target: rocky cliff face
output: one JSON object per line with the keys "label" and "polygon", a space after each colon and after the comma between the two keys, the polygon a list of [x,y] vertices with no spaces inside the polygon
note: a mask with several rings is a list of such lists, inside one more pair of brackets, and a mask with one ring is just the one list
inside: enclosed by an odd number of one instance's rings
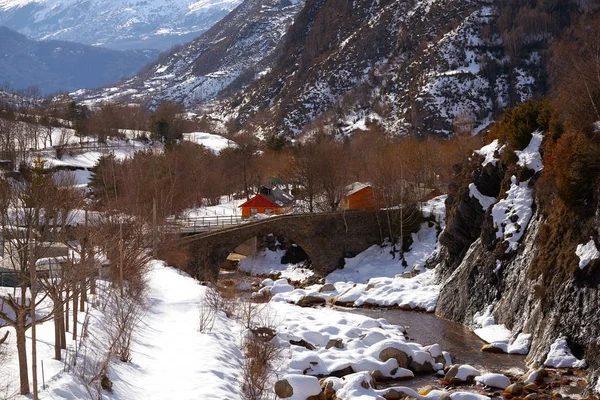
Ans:
{"label": "rocky cliff face", "polygon": [[[536,199],[532,205],[533,215],[521,240],[517,251],[506,253],[494,235],[490,235],[492,224],[491,207],[484,213],[481,206],[468,189],[469,178],[478,183],[481,193],[485,187],[496,189],[486,192],[488,196],[504,198],[498,180],[506,175],[504,163],[498,162],[496,166],[489,164],[484,168],[475,168],[464,174],[464,180],[447,200],[448,214],[447,228],[440,241],[445,245],[440,258],[441,262],[439,277],[443,286],[436,314],[472,326],[474,315],[492,305],[496,323],[506,325],[514,334],[530,332],[533,336],[528,362],[543,362],[553,342],[559,337],[565,336],[573,353],[577,358],[585,358],[589,366],[590,387],[594,387],[600,375],[600,268],[595,262],[582,269],[572,265],[570,252],[575,253],[575,247],[569,247],[569,254],[564,254],[556,260],[556,265],[540,264],[539,256],[545,246],[552,246],[543,234],[548,222],[541,205]],[[599,210],[595,216],[582,222],[598,237]],[[579,233],[587,230],[569,226],[557,229],[575,230],[575,235],[581,235],[581,243],[590,239]]]}

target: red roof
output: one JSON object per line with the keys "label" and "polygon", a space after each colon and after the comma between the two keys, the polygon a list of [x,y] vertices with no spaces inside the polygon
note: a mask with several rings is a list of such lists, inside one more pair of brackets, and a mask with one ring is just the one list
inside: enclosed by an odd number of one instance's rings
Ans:
{"label": "red roof", "polygon": [[259,194],[254,197],[239,206],[240,208],[243,207],[249,207],[256,208],[260,207],[275,208],[281,208],[279,205],[273,202],[263,195]]}

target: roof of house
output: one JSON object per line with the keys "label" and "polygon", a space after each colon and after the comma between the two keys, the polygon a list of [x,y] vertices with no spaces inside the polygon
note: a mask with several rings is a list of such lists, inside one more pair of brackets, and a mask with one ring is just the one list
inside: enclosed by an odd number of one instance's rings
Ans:
{"label": "roof of house", "polygon": [[255,196],[239,206],[240,208],[245,207],[250,207],[255,208],[259,207],[274,208],[280,208],[281,206],[271,200],[264,195],[259,193]]}
{"label": "roof of house", "polygon": [[294,201],[294,197],[288,193],[278,188],[274,188],[262,187],[257,195],[251,199],[244,203],[238,207],[282,207],[287,205],[291,205]]}
{"label": "roof of house", "polygon": [[367,183],[357,182],[355,182],[345,187],[344,192],[345,190],[345,196],[350,196],[366,188],[371,187],[372,187],[371,184]]}

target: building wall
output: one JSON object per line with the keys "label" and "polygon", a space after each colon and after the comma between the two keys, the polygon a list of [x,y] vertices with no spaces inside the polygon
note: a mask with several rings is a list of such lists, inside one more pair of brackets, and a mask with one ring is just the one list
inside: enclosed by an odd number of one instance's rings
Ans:
{"label": "building wall", "polygon": [[374,210],[378,209],[373,189],[372,187],[367,187],[349,196],[344,197],[342,204],[342,209],[348,210],[353,209],[370,210]]}
{"label": "building wall", "polygon": [[253,215],[252,212],[252,208],[256,208],[257,211],[254,213],[268,214],[267,210],[269,209],[271,214],[279,214],[282,212],[282,208],[264,207],[256,206],[258,207],[241,207],[242,209],[242,217],[249,217]]}

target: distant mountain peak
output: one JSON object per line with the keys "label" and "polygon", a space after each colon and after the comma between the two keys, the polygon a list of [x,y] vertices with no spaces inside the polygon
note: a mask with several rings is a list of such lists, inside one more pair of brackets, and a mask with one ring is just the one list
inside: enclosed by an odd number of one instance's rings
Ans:
{"label": "distant mountain peak", "polygon": [[117,49],[133,49],[150,48],[164,50],[176,44],[184,43],[200,35],[237,6],[242,0],[142,0],[0,0],[0,23],[35,39],[50,39],[71,41]]}
{"label": "distant mountain peak", "polygon": [[[73,94],[80,99],[90,102],[119,101],[152,102],[156,104],[164,99],[182,103],[189,107],[212,101],[225,91],[231,92],[256,78],[269,69],[281,40],[293,22],[296,15],[304,4],[302,0],[245,0],[242,4],[198,38],[165,54],[155,63],[148,66],[135,77],[112,87],[90,91],[79,91]],[[209,0],[204,0],[194,4],[199,6]]]}

